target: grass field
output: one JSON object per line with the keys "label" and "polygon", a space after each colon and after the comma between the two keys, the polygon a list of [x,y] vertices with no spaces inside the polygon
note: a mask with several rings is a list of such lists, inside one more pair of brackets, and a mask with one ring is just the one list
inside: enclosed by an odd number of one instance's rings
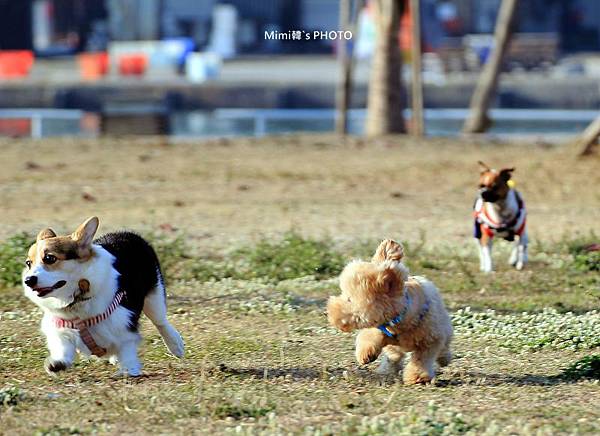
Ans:
{"label": "grass field", "polygon": [[[499,144],[438,140],[421,143],[390,137],[370,144],[354,137],[344,142],[329,136],[295,136],[291,137],[169,144],[160,139],[0,141],[5,169],[0,174],[1,233],[0,237],[0,434],[204,434],[208,433],[321,434],[598,434],[600,430],[600,311],[599,252],[586,252],[585,247],[598,242],[600,211],[600,161],[596,158],[578,161],[557,147],[522,144]],[[171,320],[184,336],[187,348],[183,361],[170,357],[150,322],[144,320],[141,354],[146,376],[133,380],[113,377],[115,368],[102,361],[79,361],[73,369],[52,379],[44,373],[45,344],[39,330],[40,313],[16,285],[28,242],[40,228],[50,225],[65,234],[92,213],[101,217],[101,232],[123,227],[134,229],[153,240],[166,271]],[[338,333],[327,325],[324,309],[327,296],[337,293],[336,277],[345,262],[355,257],[368,257],[384,236],[405,241],[410,271],[431,278],[441,290],[453,318],[455,361],[441,372],[432,386],[409,386],[375,374],[376,363],[363,367],[354,362],[353,335]],[[529,267],[520,273],[507,268],[508,244],[495,245],[496,274],[480,275],[471,230],[470,210],[476,187],[478,158],[493,166],[516,165],[515,179],[527,202],[531,242]]]}

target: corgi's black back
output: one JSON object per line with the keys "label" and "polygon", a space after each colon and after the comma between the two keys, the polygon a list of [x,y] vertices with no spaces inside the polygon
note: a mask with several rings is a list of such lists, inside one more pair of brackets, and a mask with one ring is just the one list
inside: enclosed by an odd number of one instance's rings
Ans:
{"label": "corgi's black back", "polygon": [[132,312],[130,330],[137,330],[139,317],[143,309],[145,297],[156,288],[163,289],[163,280],[157,255],[151,245],[140,236],[132,232],[123,231],[105,234],[93,242],[101,246],[115,257],[113,267],[119,272],[118,287],[125,295],[120,304]]}

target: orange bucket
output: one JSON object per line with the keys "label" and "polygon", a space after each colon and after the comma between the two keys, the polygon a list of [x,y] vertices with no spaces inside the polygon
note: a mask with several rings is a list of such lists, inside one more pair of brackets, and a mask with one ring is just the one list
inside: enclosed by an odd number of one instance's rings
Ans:
{"label": "orange bucket", "polygon": [[20,78],[25,77],[29,74],[34,62],[34,55],[32,51],[24,50],[8,50],[4,51],[0,51],[0,78]]}
{"label": "orange bucket", "polygon": [[139,76],[144,74],[147,68],[148,64],[148,57],[144,54],[129,54],[120,56],[118,62],[119,71],[121,75],[135,75]]}
{"label": "orange bucket", "polygon": [[79,54],[78,59],[81,75],[84,80],[96,80],[106,75],[109,70],[109,55],[105,52],[95,52],[93,53],[83,53]]}

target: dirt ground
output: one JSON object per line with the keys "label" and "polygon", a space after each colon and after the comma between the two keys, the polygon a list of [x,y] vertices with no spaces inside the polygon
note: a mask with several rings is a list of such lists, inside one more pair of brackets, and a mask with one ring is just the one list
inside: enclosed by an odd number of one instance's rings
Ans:
{"label": "dirt ground", "polygon": [[166,225],[184,230],[217,245],[295,229],[309,235],[326,235],[336,238],[379,238],[390,235],[403,240],[416,240],[425,231],[428,241],[453,243],[467,239],[472,232],[470,214],[478,179],[478,159],[494,167],[515,166],[517,187],[523,193],[529,213],[528,221],[532,238],[555,239],[565,234],[599,229],[600,205],[600,164],[597,159],[576,160],[560,149],[523,144],[510,145],[469,140],[430,140],[426,142],[392,138],[369,142],[355,138],[344,141],[332,136],[291,136],[260,139],[239,139],[169,144],[160,139],[113,139],[91,140],[57,139],[40,141],[2,140],[0,146],[4,169],[0,174],[1,238],[19,231],[35,231],[48,224],[65,232],[93,213],[101,218],[101,231],[124,227],[148,231]]}

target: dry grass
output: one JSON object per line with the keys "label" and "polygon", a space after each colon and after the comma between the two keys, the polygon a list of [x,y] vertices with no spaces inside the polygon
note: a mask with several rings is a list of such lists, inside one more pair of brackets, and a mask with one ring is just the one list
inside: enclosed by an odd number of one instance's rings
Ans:
{"label": "dry grass", "polygon": [[59,140],[32,141],[4,140],[0,143],[4,167],[0,175],[0,196],[2,207],[1,238],[23,231],[36,231],[42,226],[52,224],[60,230],[69,230],[86,215],[100,214],[102,230],[124,227],[155,229],[163,223],[182,229],[220,248],[227,242],[251,239],[258,235],[279,233],[295,228],[308,235],[329,235],[339,238],[380,238],[386,234],[417,241],[421,230],[429,238],[451,242],[462,241],[470,235],[471,227],[468,217],[476,188],[478,171],[477,160],[481,159],[494,166],[515,165],[518,188],[523,191],[530,214],[529,224],[534,238],[557,239],[565,232],[597,227],[600,201],[598,159],[576,160],[558,150],[546,149],[526,144],[508,145],[446,140],[417,143],[409,139],[390,138],[367,144],[356,138],[345,143],[334,137],[291,136],[262,139],[246,139],[166,145],[164,141],[151,139]]}
{"label": "dry grass", "polygon": [[[103,231],[126,226],[144,233],[183,234],[195,255],[223,263],[235,247],[254,246],[263,234],[273,240],[292,228],[305,235],[333,239],[332,248],[345,257],[369,251],[376,240],[387,235],[411,242],[408,250],[412,271],[429,276],[440,286],[452,311],[468,306],[478,310],[492,308],[508,316],[549,307],[588,316],[598,306],[598,273],[577,270],[561,241],[567,233],[598,231],[600,194],[598,160],[575,161],[558,150],[529,146],[481,145],[438,140],[422,144],[391,138],[369,145],[354,139],[343,145],[333,137],[294,137],[166,145],[157,140],[49,141],[3,141],[4,172],[0,173],[0,203],[3,207],[0,240],[22,231],[33,232],[48,224],[68,232],[87,215],[99,214]],[[168,356],[155,330],[144,321],[141,352],[147,375],[139,380],[111,379],[114,368],[100,361],[79,362],[74,369],[52,380],[43,373],[44,344],[39,331],[39,314],[15,287],[0,288],[0,387],[17,386],[25,395],[14,405],[0,406],[1,432],[13,434],[142,433],[179,434],[236,432],[354,434],[542,433],[600,433],[600,413],[593,399],[599,394],[597,381],[572,381],[561,377],[562,370],[592,351],[548,347],[532,352],[521,346],[509,348],[479,332],[458,334],[455,345],[456,358],[432,386],[410,387],[374,375],[372,366],[359,368],[353,360],[353,337],[328,328],[323,312],[325,298],[336,291],[335,279],[299,279],[276,282],[258,279],[203,282],[177,271],[177,261],[171,262],[170,317],[186,338],[187,354],[182,362]],[[530,215],[532,267],[520,274],[500,265],[500,271],[489,278],[477,273],[469,215],[476,179],[478,158],[494,165],[515,164],[517,181],[526,198]],[[508,248],[500,243],[498,249],[504,257]]]}

